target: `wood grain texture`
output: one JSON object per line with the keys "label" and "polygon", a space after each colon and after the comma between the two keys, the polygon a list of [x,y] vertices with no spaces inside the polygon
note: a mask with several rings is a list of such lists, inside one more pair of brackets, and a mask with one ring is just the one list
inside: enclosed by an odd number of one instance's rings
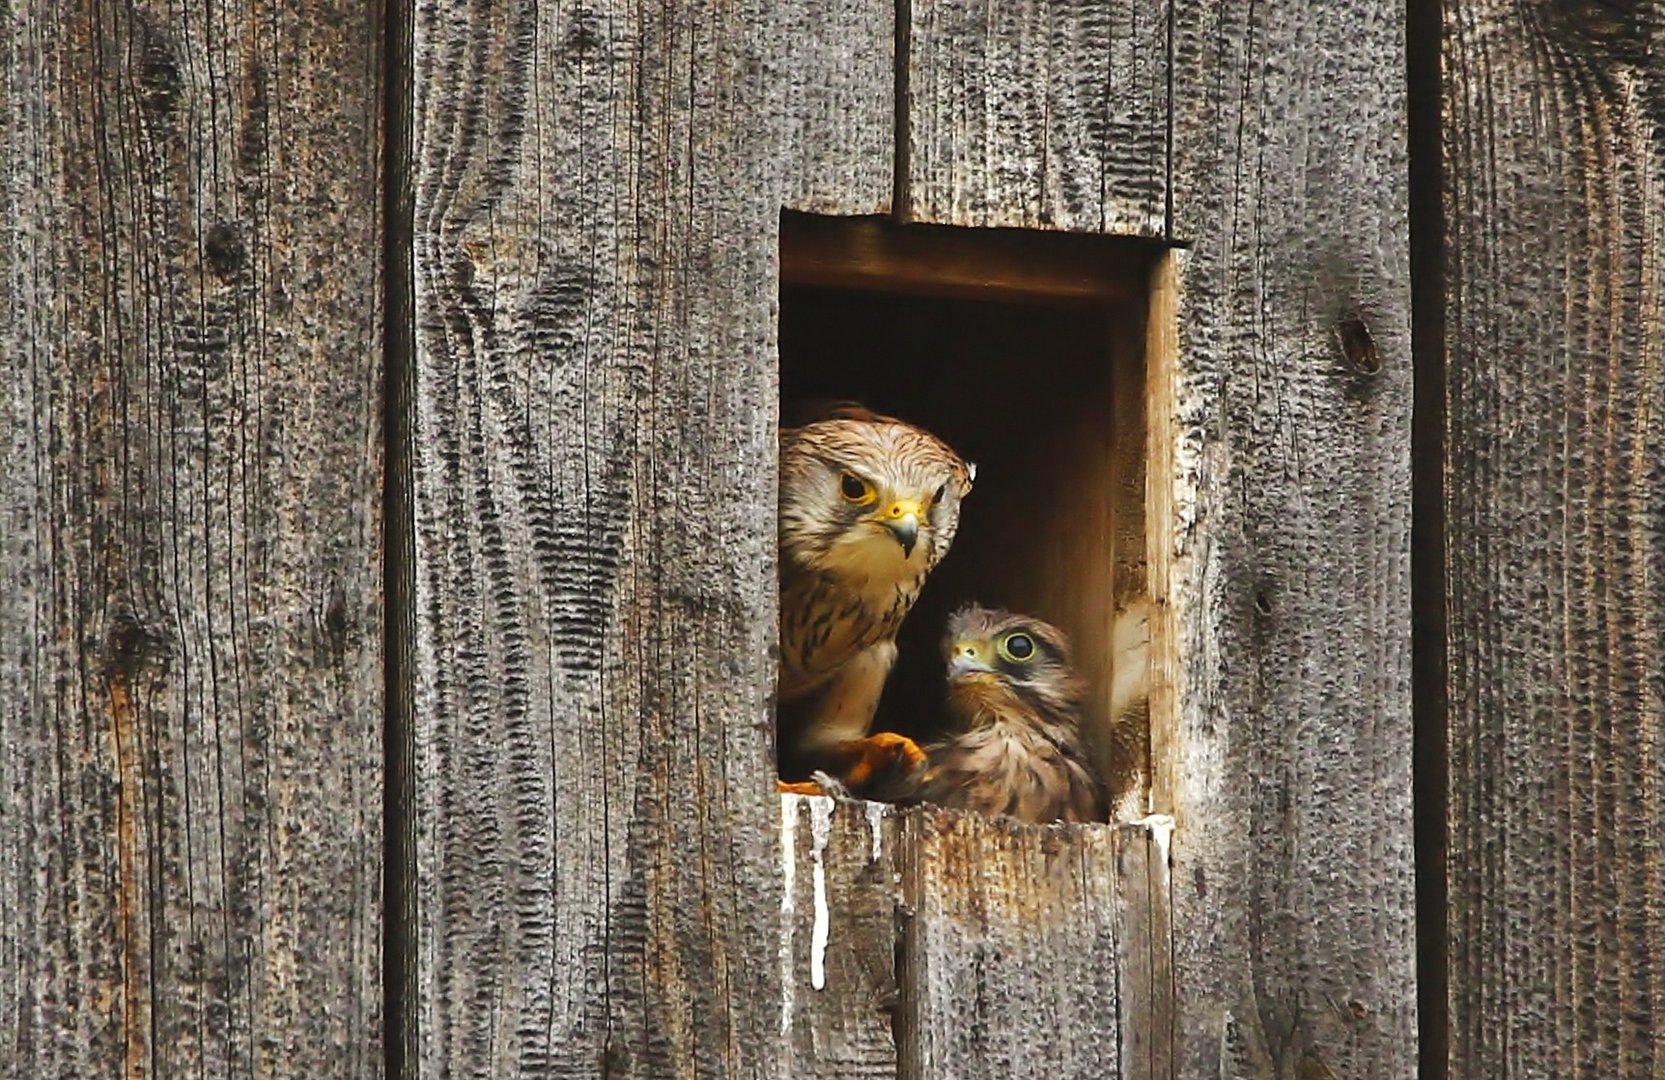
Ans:
{"label": "wood grain texture", "polygon": [[380,1076],[381,811],[380,394],[379,41],[373,7],[330,0],[305,7],[246,0],[184,5],[16,0],[0,12],[0,1072],[5,1077]]}
{"label": "wood grain texture", "polygon": [[850,1080],[893,1080],[897,1075],[895,1014],[900,1005],[896,966],[899,931],[898,813],[884,804],[782,795],[780,963],[782,983],[781,1032],[787,1044],[781,1076],[827,1076]]}
{"label": "wood grain texture", "polygon": [[1157,1076],[1160,1056],[1148,1036],[1169,1022],[1154,1011],[1169,1000],[1165,986],[1146,980],[1164,973],[1142,965],[1124,968],[1124,954],[1166,953],[1170,942],[1152,937],[1161,927],[1167,897],[1151,903],[1147,833],[1140,826],[1031,826],[923,807],[903,819],[900,846],[902,892],[907,911],[901,962],[901,1077],[913,1080],[944,1076],[998,1078],[1019,1076],[1104,1077]]}
{"label": "wood grain texture", "polygon": [[1331,5],[1176,5],[1173,169],[1174,237],[1192,245],[1178,264],[1178,356],[1167,416],[1152,419],[1176,441],[1167,458],[1169,517],[1157,534],[1173,549],[1151,558],[1177,639],[1159,667],[1178,657],[1176,731],[1152,742],[1176,761],[1154,763],[1155,808],[1176,815],[1173,879],[1180,1076],[1413,1076],[1416,1047],[1410,685],[1409,456],[1411,391],[1403,7],[1375,0]]}
{"label": "wood grain texture", "polygon": [[895,126],[896,0],[778,0],[768,9],[772,35],[785,48],[781,63],[771,72],[784,126],[780,202],[786,208],[811,213],[853,215],[888,214],[895,187]]}
{"label": "wood grain texture", "polygon": [[416,507],[417,1035],[420,1076],[774,1076],[779,1059],[778,892],[772,888],[779,836],[770,747],[775,627],[775,280],[781,152],[777,90],[764,76],[784,64],[769,5],[420,4],[416,5],[414,167],[417,354],[414,480]]}
{"label": "wood grain texture", "polygon": [[1658,5],[1460,2],[1446,6],[1444,65],[1447,620],[1449,760],[1449,1059],[1451,1076],[1652,1077],[1665,1070],[1658,1030],[1665,1021],[1665,777],[1659,764],[1665,717],[1665,265],[1665,9]]}
{"label": "wood grain texture", "polygon": [[[874,217],[841,217],[788,213],[782,217],[781,281],[786,284],[915,297],[941,297],[1014,303],[1143,301],[1148,252],[1093,236],[1074,236],[1023,230],[989,230],[911,225]],[[835,370],[822,377],[835,378],[841,374]]]}
{"label": "wood grain texture", "polygon": [[1093,0],[914,0],[910,6],[906,107],[908,143],[903,163],[906,218],[917,221],[976,226],[1008,226],[1162,237],[1166,227],[1168,91],[1168,4]]}
{"label": "wood grain texture", "polygon": [[781,1030],[789,1039],[787,1075],[1008,1080],[1015,1076],[1161,1077],[1169,1072],[1172,1011],[1166,859],[1169,824],[1041,827],[926,807],[900,812],[878,804],[785,796],[782,808]]}
{"label": "wood grain texture", "polygon": [[1154,814],[1136,825],[1119,827],[1114,873],[1117,896],[1115,929],[1119,1011],[1118,1059],[1121,1076],[1134,1080],[1164,1080],[1176,1076],[1175,1061],[1177,1011],[1171,888],[1171,846],[1174,824],[1171,818]]}

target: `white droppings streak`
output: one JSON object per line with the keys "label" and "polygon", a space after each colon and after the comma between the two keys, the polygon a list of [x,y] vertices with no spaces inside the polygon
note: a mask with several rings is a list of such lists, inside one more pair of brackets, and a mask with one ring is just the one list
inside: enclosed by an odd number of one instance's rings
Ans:
{"label": "white droppings streak", "polygon": [[865,810],[871,839],[870,862],[877,862],[882,854],[882,821],[887,812],[887,808],[885,804],[870,801],[866,803]]}
{"label": "white droppings streak", "polygon": [[795,836],[802,796],[784,793],[781,798],[781,852],[782,878],[781,923],[779,949],[782,979],[781,1020],[781,1034],[790,1034],[793,1022],[795,985],[793,966],[793,947],[795,923]]}
{"label": "white droppings streak", "polygon": [[1170,861],[1170,850],[1171,838],[1176,825],[1175,819],[1171,816],[1163,814],[1151,814],[1133,823],[1145,828],[1158,847],[1161,866],[1166,867]]}
{"label": "white droppings streak", "polygon": [[829,914],[826,893],[824,854],[830,833],[830,823],[835,800],[825,797],[810,797],[814,894],[814,918],[811,947],[811,982],[814,989],[821,990],[825,987],[825,954],[829,933]]}

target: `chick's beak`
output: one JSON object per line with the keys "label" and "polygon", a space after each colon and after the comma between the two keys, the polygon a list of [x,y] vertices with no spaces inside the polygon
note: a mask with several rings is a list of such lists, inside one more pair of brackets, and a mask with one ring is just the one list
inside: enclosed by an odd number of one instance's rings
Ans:
{"label": "chick's beak", "polygon": [[922,510],[920,504],[913,500],[897,500],[879,515],[879,522],[889,529],[904,551],[904,558],[910,557],[918,539]]}
{"label": "chick's beak", "polygon": [[949,649],[949,675],[951,679],[979,673],[991,672],[993,669],[988,661],[986,645],[971,641],[957,641]]}

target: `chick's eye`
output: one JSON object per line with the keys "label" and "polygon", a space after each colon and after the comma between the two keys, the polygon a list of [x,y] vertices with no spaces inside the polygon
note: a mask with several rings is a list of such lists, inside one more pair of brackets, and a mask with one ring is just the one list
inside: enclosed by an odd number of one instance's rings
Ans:
{"label": "chick's eye", "polygon": [[1000,644],[1000,650],[1008,659],[1019,662],[1026,661],[1034,656],[1035,650],[1034,642],[1029,635],[1019,632],[1008,635]]}
{"label": "chick's eye", "polygon": [[864,505],[872,501],[875,497],[872,487],[869,483],[850,472],[843,472],[840,478],[840,493],[845,500],[856,505]]}

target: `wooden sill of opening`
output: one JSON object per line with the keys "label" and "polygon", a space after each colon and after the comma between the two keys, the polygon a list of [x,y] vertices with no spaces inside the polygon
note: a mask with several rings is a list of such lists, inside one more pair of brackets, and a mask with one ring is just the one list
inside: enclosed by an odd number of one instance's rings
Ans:
{"label": "wooden sill of opening", "polygon": [[782,219],[780,348],[783,413],[797,400],[852,399],[933,430],[979,467],[976,485],[965,504],[954,548],[928,581],[900,636],[900,654],[874,727],[928,739],[943,729],[940,637],[950,611],[968,601],[1025,612],[1061,626],[1071,636],[1077,668],[1092,690],[1084,721],[1097,764],[1120,797],[1115,817],[1128,820],[1148,812],[1149,737],[1143,724],[1111,730],[1108,703],[1112,672],[1111,626],[1115,611],[1146,591],[1147,346],[1154,288],[1165,262],[1164,249],[1145,241],[1100,236],[897,224],[880,218],[835,218],[787,213]]}
{"label": "wooden sill of opening", "polygon": [[924,806],[901,812],[882,804],[782,795],[781,1031],[788,1036],[783,1076],[935,1077],[956,1075],[1171,1076],[1173,1020],[1168,849],[1172,822],[1165,818],[1124,825],[1032,825]]}

